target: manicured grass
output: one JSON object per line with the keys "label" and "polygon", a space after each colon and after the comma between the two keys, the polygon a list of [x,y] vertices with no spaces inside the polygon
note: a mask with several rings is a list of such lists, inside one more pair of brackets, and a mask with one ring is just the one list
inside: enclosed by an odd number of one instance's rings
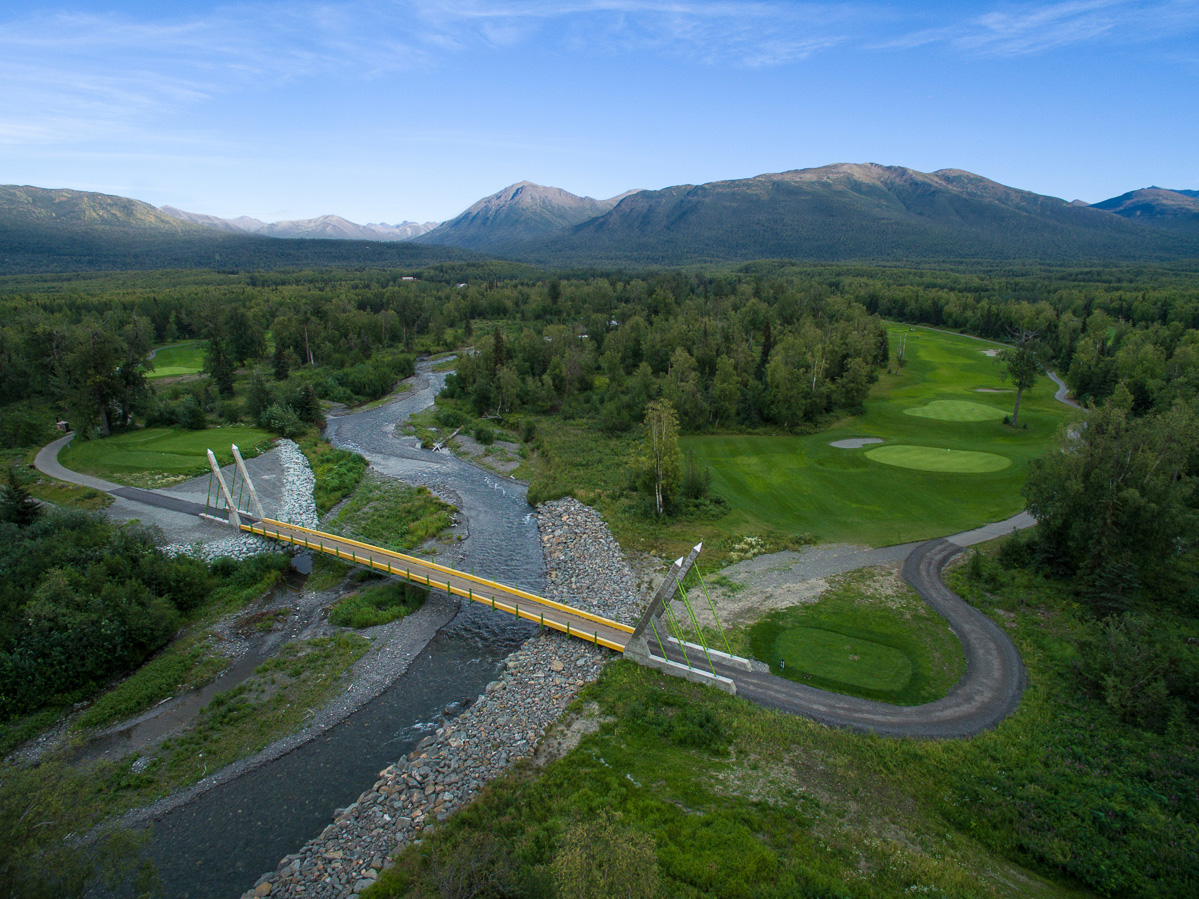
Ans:
{"label": "manicured grass", "polygon": [[922,406],[906,409],[905,414],[942,421],[992,421],[999,420],[1009,413],[1002,409],[984,404],[957,400],[937,400]]}
{"label": "manicured grass", "polygon": [[160,428],[148,428],[101,439],[89,440],[75,439],[59,453],[59,462],[67,468],[119,483],[146,488],[164,487],[210,471],[206,451],[211,448],[222,466],[233,462],[230,444],[236,443],[245,459],[269,449],[275,437],[269,432],[255,427],[227,427],[195,431]]}
{"label": "manicured grass", "polygon": [[773,655],[788,663],[787,668],[810,679],[820,678],[859,689],[874,689],[893,694],[906,686],[913,676],[913,666],[908,657],[900,650],[875,641],[836,630],[800,626],[778,631],[772,644]]}
{"label": "manicured grass", "polygon": [[748,645],[754,657],[769,664],[773,673],[795,681],[851,695],[903,705],[921,704],[941,698],[959,681],[966,669],[960,644],[945,621],[891,571],[870,569],[840,577],[827,594],[817,602],[772,612],[748,629]]}
{"label": "manicured grass", "polygon": [[[713,490],[728,502],[731,513],[719,522],[723,533],[773,536],[808,532],[823,541],[844,541],[883,545],[942,536],[1008,517],[1023,509],[1019,491],[1030,460],[1040,454],[1059,426],[1073,414],[1053,399],[1054,385],[1044,377],[1022,397],[1019,429],[995,420],[970,420],[959,410],[996,410],[988,416],[1007,414],[1007,397],[991,396],[979,403],[977,387],[1003,388],[1000,365],[979,351],[986,345],[964,337],[904,326],[891,327],[892,353],[905,335],[908,363],[896,374],[883,374],[866,402],[864,414],[842,420],[829,429],[807,436],[694,436],[681,439],[681,449],[711,469]],[[925,449],[917,453],[929,461],[938,452],[945,456],[944,465],[963,452],[990,455],[965,457],[966,468],[899,467],[875,459],[881,448],[897,445]],[[848,450],[828,446],[831,441],[853,437],[880,437],[885,444]],[[914,410],[931,410],[941,417],[907,414]]]}
{"label": "manicured grass", "polygon": [[197,374],[204,368],[204,341],[185,341],[157,348],[153,361],[154,369],[148,374],[147,379],[151,380]]}
{"label": "manicured grass", "polygon": [[954,453],[951,448],[899,445],[883,445],[866,451],[865,455],[870,460],[898,467],[925,471],[967,473],[985,473],[1003,470],[1011,465],[1011,459],[991,453],[963,450]]}

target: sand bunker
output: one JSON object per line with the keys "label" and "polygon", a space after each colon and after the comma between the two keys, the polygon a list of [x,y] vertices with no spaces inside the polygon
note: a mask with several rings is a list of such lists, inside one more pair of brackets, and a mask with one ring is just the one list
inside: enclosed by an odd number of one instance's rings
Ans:
{"label": "sand bunker", "polygon": [[836,448],[849,449],[853,449],[860,448],[867,445],[881,443],[884,441],[880,438],[852,438],[839,440],[830,442],[829,445]]}
{"label": "sand bunker", "polygon": [[983,354],[990,357],[994,357],[998,355],[1000,351],[996,349],[986,349],[981,351]]}
{"label": "sand bunker", "polygon": [[975,392],[996,394],[1011,393],[1010,389],[984,387],[975,388]]}

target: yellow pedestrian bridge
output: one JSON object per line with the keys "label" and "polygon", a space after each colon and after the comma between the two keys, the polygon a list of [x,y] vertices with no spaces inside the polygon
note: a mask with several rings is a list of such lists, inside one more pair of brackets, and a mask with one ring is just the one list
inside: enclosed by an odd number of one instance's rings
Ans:
{"label": "yellow pedestrian bridge", "polygon": [[256,523],[240,523],[242,531],[336,558],[483,604],[489,607],[564,633],[572,637],[619,652],[623,652],[635,628],[510,586],[470,574],[427,560],[363,543],[344,537],[270,519],[263,519]]}
{"label": "yellow pedestrian bridge", "polygon": [[[310,552],[317,552],[475,602],[621,654],[648,666],[736,693],[734,679],[718,672],[718,667],[748,670],[749,663],[708,646],[682,584],[703,546],[698,544],[686,558],[677,559],[635,627],[513,587],[427,560],[321,531],[267,517],[236,445],[231,448],[235,460],[234,483],[227,482],[211,450],[207,453],[212,471],[207,500],[201,517]],[[688,642],[678,617],[669,604],[676,593],[681,598],[701,645]],[[699,652],[710,670],[702,670]]]}

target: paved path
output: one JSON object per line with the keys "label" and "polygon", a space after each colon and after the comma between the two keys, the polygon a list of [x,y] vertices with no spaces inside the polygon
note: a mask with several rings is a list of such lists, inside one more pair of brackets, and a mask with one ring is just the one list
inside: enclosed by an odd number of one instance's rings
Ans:
{"label": "paved path", "polygon": [[1069,387],[1054,371],[1045,370],[1048,377],[1056,384],[1058,388],[1054,395],[1054,399],[1064,404],[1076,409],[1084,408],[1069,398]]}

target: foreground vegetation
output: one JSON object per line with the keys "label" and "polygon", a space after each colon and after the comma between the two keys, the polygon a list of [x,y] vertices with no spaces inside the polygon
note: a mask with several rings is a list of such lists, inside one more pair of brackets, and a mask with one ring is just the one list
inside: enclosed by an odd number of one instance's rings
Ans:
{"label": "foreground vegetation", "polygon": [[[483,870],[497,895],[552,895],[588,882],[619,890],[589,863],[601,844],[665,895],[1068,895],[1075,886],[1106,895],[1171,896],[1196,892],[1195,596],[1188,552],[1196,544],[1199,282],[1189,269],[911,271],[761,263],[719,273],[543,275],[492,263],[432,267],[406,282],[399,271],[199,272],[7,279],[0,283],[0,443],[19,466],[65,416],[101,460],[164,427],[185,444],[207,445],[204,428],[232,424],[300,440],[317,474],[317,504],[327,512],[362,483],[365,462],[314,437],[331,403],[358,404],[388,395],[419,355],[468,347],[428,428],[514,442],[534,502],[571,493],[599,507],[624,544],[675,555],[702,537],[708,562],[735,557],[754,535],[758,552],[835,538],[887,543],[950,531],[1016,511],[1022,480],[1045,534],[998,566],[982,556],[966,565],[958,588],[1014,635],[1032,680],[1016,716],[975,740],[935,744],[838,734],[619,664],[586,696],[601,729],[541,777],[521,770],[404,856],[379,891],[429,893],[442,883]],[[163,559],[144,531],[103,530],[88,517],[17,521],[23,505],[1,525],[0,658],[5,747],[54,723],[64,709],[156,653],[179,626],[228,607],[219,589],[254,590],[272,575],[269,564],[234,589],[234,569]],[[268,741],[332,686],[364,645],[349,638],[303,648],[206,712],[200,725],[159,754],[102,769],[85,781],[55,763],[0,772],[4,885],[34,876],[88,879],[121,857],[119,836],[74,859],[53,847],[69,830],[203,774],[203,765]],[[1065,372],[1079,399],[1095,404],[1086,427],[1067,428],[1045,385],[1004,384],[978,344],[906,328],[917,322],[999,340],[1031,332],[1036,362]],[[847,626],[886,632],[848,601],[763,623],[762,655],[783,654],[794,674],[815,658],[842,665],[828,685],[857,690],[846,645],[787,639]],[[213,660],[184,638],[84,713],[98,726],[145,707],[181,683],[200,683],[217,672]],[[377,496],[368,480],[343,521],[384,539],[422,501]],[[645,421],[667,407],[678,424],[682,461],[665,477],[648,474]],[[202,370],[150,383],[149,347],[179,340],[203,351],[160,360]],[[937,692],[881,650],[874,670],[892,661],[890,697],[917,702]],[[408,598],[364,589],[359,621],[409,607]],[[65,502],[81,496],[16,470],[12,479]],[[830,440],[874,436],[883,446],[836,450]]]}
{"label": "foreground vegetation", "polygon": [[[477,802],[404,851],[371,896],[421,896],[452,875],[493,896],[555,896],[571,873],[598,874],[608,858],[630,852],[641,861],[620,888],[648,896],[1070,896],[1092,891],[1105,896],[1168,897],[1192,894],[1199,885],[1199,809],[1194,790],[1199,746],[1194,716],[1178,715],[1160,731],[1131,724],[1082,681],[1076,663],[1094,631],[1067,591],[1022,569],[1004,569],[984,558],[959,570],[955,584],[1013,636],[1029,669],[1030,684],[1016,713],[992,731],[970,740],[937,742],[872,737],[832,730],[619,662],[613,663],[573,707],[600,725],[574,751],[540,771],[530,764],[487,789]],[[578,858],[584,824],[607,820],[612,831],[603,851]]]}

